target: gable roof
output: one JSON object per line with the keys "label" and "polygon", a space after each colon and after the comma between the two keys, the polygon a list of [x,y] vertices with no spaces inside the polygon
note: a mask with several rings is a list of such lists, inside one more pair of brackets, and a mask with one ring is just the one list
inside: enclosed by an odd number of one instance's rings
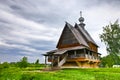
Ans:
{"label": "gable roof", "polygon": [[[78,43],[83,45],[87,47],[89,47],[87,43],[82,35],[83,34],[80,34],[78,30],[68,23],[66,22],[65,26],[60,37],[60,38],[56,47],[58,48],[60,46],[58,45],[62,43],[62,38],[64,34],[66,28],[70,30],[72,34],[73,36],[74,34],[75,41],[76,39]],[[68,34],[68,36],[69,36],[69,35]]]}
{"label": "gable roof", "polygon": [[83,27],[76,23],[75,26],[75,28],[80,32],[78,33],[82,34],[87,42],[91,42],[98,47],[98,46],[95,41],[94,41],[90,35],[84,28],[85,27]]}

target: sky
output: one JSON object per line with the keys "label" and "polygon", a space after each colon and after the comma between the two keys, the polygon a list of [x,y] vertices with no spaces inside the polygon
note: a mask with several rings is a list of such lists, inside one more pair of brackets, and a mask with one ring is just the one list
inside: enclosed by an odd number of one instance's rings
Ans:
{"label": "sky", "polygon": [[99,51],[102,55],[103,56],[107,55],[106,49],[104,43],[102,43],[99,37],[99,36],[102,32],[102,28],[107,25],[111,22],[113,23],[118,19],[120,18],[120,0],[0,0],[0,62],[13,62],[20,61],[21,58],[25,56],[27,57],[29,62],[35,62],[38,58],[42,64],[44,61],[44,56],[41,55],[44,54],[48,51],[53,50],[57,47],[56,46],[57,42],[64,27],[66,21],[71,24],[73,25],[80,22],[78,20],[80,16],[80,11],[82,11],[82,15],[85,19],[84,23],[86,24],[85,28],[90,34],[94,40],[99,46]]}

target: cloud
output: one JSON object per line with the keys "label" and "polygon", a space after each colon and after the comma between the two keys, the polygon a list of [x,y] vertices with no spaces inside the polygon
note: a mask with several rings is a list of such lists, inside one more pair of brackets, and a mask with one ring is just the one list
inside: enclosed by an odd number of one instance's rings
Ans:
{"label": "cloud", "polygon": [[[99,48],[100,46],[99,51],[102,55],[103,56],[107,55],[107,53],[106,48],[104,43],[103,42],[102,44],[99,36],[103,31],[103,27],[104,27],[110,23],[111,22],[113,23],[114,22],[118,19],[120,18],[120,10],[119,12],[117,7],[115,7],[116,6],[120,6],[118,5],[116,5],[114,4],[117,2],[113,2],[113,3],[104,3],[98,6],[94,7],[92,7],[88,10],[86,10],[84,14],[86,18],[85,17],[86,24],[86,28],[89,32],[93,38],[99,46]],[[109,4],[113,4],[111,5]],[[115,5],[115,6],[112,6],[114,5]]]}
{"label": "cloud", "polygon": [[[27,20],[18,16],[14,15],[11,13],[1,10],[0,9],[1,15],[0,19],[5,20],[10,23],[20,26],[23,26],[23,28],[33,29],[34,30],[39,29],[37,30],[43,31],[41,30],[47,31],[48,29],[42,25],[30,20]],[[51,29],[53,29],[52,27]]]}
{"label": "cloud", "polygon": [[[50,28],[48,27],[33,21],[29,20],[27,20],[18,16],[12,14],[8,12],[6,12],[2,10],[0,10],[1,14],[1,15],[0,19],[3,20],[7,20],[5,21],[10,23],[6,26],[8,27],[1,27],[4,29],[4,34],[6,31],[11,34],[8,34],[12,36],[13,36],[13,40],[15,40],[14,36],[15,37],[17,37],[21,38],[20,40],[27,38],[29,38],[29,40],[33,39],[37,40],[35,39],[40,40],[46,40],[48,41],[53,40],[49,38],[54,37],[54,36],[53,34],[57,32],[57,29],[53,28]],[[6,24],[1,25],[3,26],[3,25],[5,26]],[[50,33],[45,33],[48,32]],[[24,39],[23,41],[25,41]],[[43,35],[40,35],[41,34]]]}
{"label": "cloud", "polygon": [[[50,1],[42,0],[35,0],[37,1],[29,0],[0,0],[0,57],[1,61],[11,61],[15,61],[23,57],[23,56],[27,56],[30,58],[29,61],[33,61],[37,58],[39,58],[42,63],[44,58],[40,55],[42,54],[49,50],[54,49],[57,42],[64,26],[64,22],[67,21],[71,24],[74,25],[75,22],[78,22],[79,15],[79,11],[83,11],[83,16],[85,19],[86,28],[87,30],[91,35],[99,46],[100,46],[99,51],[102,55],[106,55],[105,45],[100,41],[99,36],[102,32],[102,27],[108,25],[110,21],[113,22],[117,19],[120,18],[120,13],[119,9],[120,5],[119,6],[120,1],[118,0],[91,0],[93,1],[85,0],[69,0],[69,3],[68,0],[48,0]],[[1,56],[5,56],[2,59]]]}
{"label": "cloud", "polygon": [[[12,54],[17,55],[23,55],[24,53],[24,56],[28,56],[28,52],[30,56],[32,54],[34,53],[36,56],[39,52],[40,55],[46,52],[44,51],[45,50],[49,48],[44,49],[43,48],[46,45],[48,46],[49,44],[44,44],[52,41],[54,44],[54,41],[56,37],[55,35],[54,37],[55,32],[57,35],[57,29],[56,29],[52,27],[50,28],[44,25],[34,21],[35,20],[30,20],[17,15],[13,13],[9,10],[6,10],[0,9],[1,14],[0,19],[1,22],[0,23],[1,26],[0,27],[1,28],[0,33],[1,34],[0,37],[0,49],[1,55],[7,54],[12,55]],[[41,40],[43,42],[42,45],[35,42],[39,42],[40,44]],[[34,42],[34,46],[32,46],[33,44]],[[15,7],[14,5],[13,7]],[[42,49],[44,50],[42,50],[40,49]],[[36,45],[38,46],[35,46]]]}
{"label": "cloud", "polygon": [[40,52],[40,51],[30,47],[22,45],[10,44],[8,44],[4,42],[0,42],[0,47],[3,47],[9,49],[18,49],[31,52],[37,53],[35,52]]}

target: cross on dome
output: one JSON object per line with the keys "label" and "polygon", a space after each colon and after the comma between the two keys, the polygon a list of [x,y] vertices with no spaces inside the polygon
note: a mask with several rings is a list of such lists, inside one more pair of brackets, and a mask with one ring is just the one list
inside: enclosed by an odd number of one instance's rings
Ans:
{"label": "cross on dome", "polygon": [[82,11],[80,11],[80,15],[79,22],[82,23],[84,22],[84,18],[82,16]]}

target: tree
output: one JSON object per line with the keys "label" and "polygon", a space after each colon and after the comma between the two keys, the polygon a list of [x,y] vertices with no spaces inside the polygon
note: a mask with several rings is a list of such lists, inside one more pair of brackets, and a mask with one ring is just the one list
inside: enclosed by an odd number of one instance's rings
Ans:
{"label": "tree", "polygon": [[[102,67],[112,67],[115,63],[116,65],[116,63],[113,57],[115,57],[111,54],[108,55],[103,57],[102,57],[100,65]],[[116,58],[119,58],[117,55]],[[118,64],[118,63],[117,62],[117,64]]]}
{"label": "tree", "polygon": [[103,28],[103,32],[104,33],[100,34],[100,37],[101,41],[105,43],[108,54],[110,54],[111,57],[112,55],[112,57],[115,62],[115,64],[118,64],[120,59],[119,60],[118,56],[120,53],[120,27],[118,23],[118,20],[116,20],[113,24],[111,23],[108,25],[104,27]]}
{"label": "tree", "polygon": [[40,66],[39,61],[39,59],[37,59],[35,63],[35,66],[38,67]]}
{"label": "tree", "polygon": [[37,59],[35,63],[35,64],[39,64],[39,59]]}
{"label": "tree", "polygon": [[9,68],[10,66],[8,62],[3,62],[5,63],[0,64],[0,69],[5,68]]}
{"label": "tree", "polygon": [[29,64],[27,60],[27,57],[23,57],[20,61],[19,63],[18,61],[18,66],[21,68],[26,68],[28,65]]}

